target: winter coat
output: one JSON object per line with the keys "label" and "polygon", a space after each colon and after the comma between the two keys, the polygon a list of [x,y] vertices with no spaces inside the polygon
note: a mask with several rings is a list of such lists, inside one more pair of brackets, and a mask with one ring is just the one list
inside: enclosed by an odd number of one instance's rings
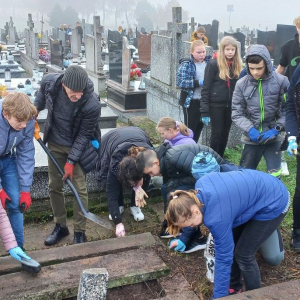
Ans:
{"label": "winter coat", "polygon": [[[19,177],[20,186],[20,190],[26,192],[30,191],[30,187],[32,184],[35,161],[34,158],[35,152],[33,140],[34,126],[35,120],[33,119],[28,122],[26,128],[19,131],[14,130],[9,124],[7,120],[4,118],[2,110],[2,101],[0,101],[0,157],[8,154],[12,154],[15,150],[16,154],[16,158],[18,174],[15,175]],[[2,187],[0,178],[0,180],[0,190]]]}
{"label": "winter coat", "polygon": [[[196,80],[196,66],[193,59],[193,57],[191,54],[190,58],[186,58],[179,61],[180,65],[177,72],[177,85],[181,90],[180,98],[179,103],[182,107],[189,107],[192,99],[193,98],[194,90],[196,87],[200,87],[199,82],[199,80]],[[204,58],[204,63],[206,63],[210,60],[210,56],[206,56],[205,60]]]}
{"label": "winter coat", "polygon": [[[248,52],[246,57],[253,55],[259,55],[265,62],[267,71],[267,75],[261,79],[262,97],[260,97],[259,90],[259,80],[256,80],[247,69],[248,74],[242,78],[237,82],[233,96],[232,117],[233,122],[245,133],[242,136],[242,141],[247,144],[258,144],[251,141],[248,135],[249,130],[253,127],[261,132],[266,131],[272,128],[277,124],[285,128],[285,118],[282,113],[282,106],[284,102],[284,95],[287,89],[289,83],[287,77],[284,76],[273,71],[270,55],[266,47],[262,45],[253,45]],[[269,141],[268,143],[273,143],[282,140],[282,136],[278,135],[275,139]]]}
{"label": "winter coat", "polygon": [[160,170],[163,177],[163,183],[166,184],[167,192],[169,192],[175,189],[180,186],[187,185],[194,185],[196,181],[191,172],[193,159],[201,151],[205,151],[211,153],[220,165],[227,162],[212,149],[208,147],[203,145],[193,144],[188,144],[175,146],[171,148],[168,143],[165,143],[156,149],[157,155],[160,162]]}
{"label": "winter coat", "polygon": [[122,192],[122,185],[119,179],[119,164],[128,153],[128,149],[134,146],[139,147],[143,147],[150,150],[152,147],[151,141],[144,131],[137,127],[125,127],[116,129],[110,131],[101,138],[100,153],[100,167],[98,175],[98,180],[100,180],[101,188],[106,190],[107,203],[109,211],[115,224],[121,223],[122,221],[119,211],[119,206],[118,202],[120,195]]}
{"label": "winter coat", "polygon": [[193,139],[193,135],[194,135],[192,130],[190,128],[189,130],[189,134],[188,136],[181,134],[180,130],[175,137],[174,137],[170,140],[165,140],[165,142],[169,143],[171,147],[184,144],[196,144],[196,143]]}
{"label": "winter coat", "polygon": [[18,246],[9,220],[5,210],[2,205],[1,200],[0,203],[0,236],[3,243],[6,251],[10,251],[9,250]]}
{"label": "winter coat", "polygon": [[299,136],[300,128],[300,63],[294,72],[293,75],[291,79],[290,85],[288,89],[288,95],[286,105],[287,110],[286,117],[286,130],[288,137],[293,136],[297,137]]}
{"label": "winter coat", "polygon": [[[191,39],[190,41],[192,42],[196,40],[200,40],[197,36],[197,31],[194,31],[192,34]],[[202,40],[206,46],[207,44],[208,46],[208,39],[205,35]]]}
{"label": "winter coat", "polygon": [[[74,112],[72,138],[73,136],[73,144],[67,159],[73,162],[80,164],[86,173],[94,169],[98,160],[98,153],[91,143],[91,139],[93,138],[100,141],[101,133],[99,126],[99,120],[101,112],[101,106],[99,97],[94,92],[93,83],[88,79],[88,84],[82,95],[81,104]],[[48,113],[44,129],[44,143],[48,142],[49,134],[51,129],[52,123],[53,108],[57,95],[57,90],[63,87],[61,81],[64,74],[48,74],[42,80],[40,89],[35,99],[34,103],[38,111],[48,108]],[[63,126],[63,123],[58,125]]]}
{"label": "winter coat", "polygon": [[263,221],[271,220],[277,217],[285,211],[288,207],[289,194],[286,188],[282,182],[276,178],[268,174],[253,170],[247,170],[243,169],[242,171],[223,173],[211,173],[199,179],[195,186],[195,190],[198,190],[197,197],[204,206],[201,208],[203,216],[203,223],[210,231],[214,237],[215,251],[214,299],[228,295],[228,289],[230,282],[231,267],[234,255],[234,243],[232,229],[247,222],[251,219]]}
{"label": "winter coat", "polygon": [[209,107],[231,107],[232,100],[232,96],[236,83],[238,79],[232,77],[234,76],[231,65],[229,68],[229,73],[230,77],[229,82],[229,88],[228,85],[228,81],[224,80],[219,77],[219,68],[217,62],[217,58],[209,62],[206,67],[205,71],[204,82],[203,84],[200,105],[201,116],[205,117],[209,116]]}

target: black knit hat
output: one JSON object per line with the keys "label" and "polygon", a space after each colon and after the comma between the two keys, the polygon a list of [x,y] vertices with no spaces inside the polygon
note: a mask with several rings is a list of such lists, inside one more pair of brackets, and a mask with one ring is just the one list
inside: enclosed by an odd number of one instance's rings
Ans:
{"label": "black knit hat", "polygon": [[71,65],[66,70],[62,79],[62,83],[70,89],[75,92],[82,91],[86,88],[88,81],[88,75],[85,69],[84,69],[80,66],[75,65]]}

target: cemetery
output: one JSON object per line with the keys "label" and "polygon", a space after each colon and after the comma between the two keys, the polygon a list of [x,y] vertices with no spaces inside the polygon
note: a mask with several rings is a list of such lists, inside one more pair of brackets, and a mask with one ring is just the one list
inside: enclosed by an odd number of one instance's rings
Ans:
{"label": "cemetery", "polygon": [[[183,18],[182,7],[172,7],[172,19],[165,19],[165,25],[151,30],[136,26],[135,30],[111,28],[106,27],[99,15],[93,15],[89,24],[87,19],[80,19],[83,35],[75,26],[70,34],[58,27],[39,31],[31,13],[27,13],[27,28],[16,28],[12,17],[0,24],[0,97],[16,91],[25,92],[33,103],[40,88],[41,81],[46,74],[55,73],[63,74],[70,66],[75,65],[85,69],[101,102],[101,113],[99,121],[102,136],[114,129],[126,126],[137,126],[144,130],[155,148],[164,142],[155,129],[158,120],[167,116],[183,123],[183,108],[179,105],[180,93],[176,77],[180,59],[190,57],[191,35],[200,26],[205,27],[208,43],[205,47],[207,56],[215,58],[221,38],[232,35],[238,42],[239,51],[244,60],[248,47],[255,44],[265,45],[270,53],[275,68],[279,63],[281,45],[294,38],[296,33],[295,25],[277,24],[276,30],[265,31],[244,26],[240,28],[220,31],[220,22],[215,18],[208,25],[192,16],[187,23]],[[71,234],[54,247],[44,246],[44,239],[53,226],[53,214],[49,198],[48,156],[35,139],[35,164],[33,182],[31,189],[32,205],[29,211],[25,213],[25,249],[27,254],[42,265],[42,271],[35,276],[24,271],[19,263],[9,256],[0,242],[0,299],[27,299],[38,300],[57,299],[104,300],[129,299],[200,300],[212,299],[213,284],[206,276],[207,268],[203,251],[190,254],[178,254],[168,248],[168,240],[159,239],[159,233],[165,214],[160,189],[153,189],[148,192],[147,206],[143,210],[145,217],[144,222],[135,222],[129,212],[130,190],[126,190],[125,209],[123,217],[126,233],[126,237],[116,238],[115,233],[88,220],[86,234],[89,242],[73,245]],[[285,260],[279,267],[270,267],[258,253],[257,258],[261,273],[262,288],[227,297],[222,299],[285,300],[300,299],[300,276],[299,257],[288,243],[290,236],[290,224],[283,224],[282,230],[285,246]],[[101,190],[96,170],[87,173],[87,188],[89,199],[89,211],[109,222],[105,191]],[[242,146],[240,128],[232,125],[224,158],[238,165]],[[70,188],[65,184],[64,189],[68,218],[68,226],[73,232],[74,226],[72,211],[74,196]],[[212,125],[204,126],[198,143],[209,146]],[[43,109],[36,119],[40,127],[42,138],[47,118],[48,111]],[[291,177],[284,177],[283,182],[291,189]],[[295,161],[288,157],[288,164],[295,169]],[[260,164],[258,169],[265,171],[265,164]],[[42,18],[42,27],[46,21]],[[208,234],[208,228],[203,231]]]}

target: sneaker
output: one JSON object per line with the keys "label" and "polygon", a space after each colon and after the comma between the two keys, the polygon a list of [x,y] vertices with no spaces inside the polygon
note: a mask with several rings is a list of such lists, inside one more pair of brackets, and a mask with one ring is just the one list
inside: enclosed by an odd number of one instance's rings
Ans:
{"label": "sneaker", "polygon": [[56,223],[56,225],[52,233],[46,237],[45,242],[44,242],[46,246],[50,246],[55,244],[57,243],[63,238],[69,235],[69,231],[67,227],[62,227],[60,224]]}
{"label": "sneaker", "polygon": [[162,227],[160,234],[159,233],[160,238],[171,238],[175,236],[171,234],[168,231],[168,226],[166,218],[163,222]]}
{"label": "sneaker", "polygon": [[237,290],[230,288],[229,289],[229,295],[233,295],[242,293],[242,289]]}
{"label": "sneaker", "polygon": [[293,229],[292,238],[292,243],[293,247],[296,252],[300,253],[300,229]]}
{"label": "sneaker", "polygon": [[[124,213],[124,206],[119,206],[119,211],[121,215]],[[109,220],[113,221],[112,220],[111,214],[109,214],[109,215]]]}
{"label": "sneaker", "polygon": [[281,175],[286,176],[288,176],[290,173],[289,172],[287,163],[284,161],[282,161],[281,164]]}
{"label": "sneaker", "polygon": [[86,236],[84,232],[78,232],[74,231],[74,237],[73,244],[78,244],[87,242],[87,240]]}
{"label": "sneaker", "polygon": [[139,222],[137,221],[143,221],[144,219],[144,215],[139,207],[135,206],[131,206],[133,207],[130,207],[130,211],[133,216],[135,220],[135,221]]}
{"label": "sneaker", "polygon": [[187,246],[186,249],[181,253],[190,253],[205,249],[206,248],[206,244],[207,238],[206,236],[201,236],[199,239],[198,237],[193,239],[192,240]]}

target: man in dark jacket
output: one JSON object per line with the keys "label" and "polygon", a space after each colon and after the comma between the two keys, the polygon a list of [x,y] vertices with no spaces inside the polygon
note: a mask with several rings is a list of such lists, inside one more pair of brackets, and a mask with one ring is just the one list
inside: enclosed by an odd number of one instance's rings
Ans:
{"label": "man in dark jacket", "polygon": [[[96,149],[99,144],[101,133],[98,125],[101,109],[99,98],[94,92],[93,83],[88,78],[87,72],[79,66],[70,66],[64,74],[49,74],[44,77],[41,83],[41,87],[35,100],[35,105],[38,111],[48,108],[48,113],[44,129],[44,143],[48,143],[48,148],[59,164],[64,170],[65,174],[61,180],[57,170],[51,159],[48,159],[50,199],[56,224],[55,228],[51,234],[45,238],[45,245],[54,245],[62,238],[70,234],[66,225],[66,218],[65,201],[63,191],[63,182],[68,176],[74,185],[86,210],[88,210],[88,198],[86,182],[86,173],[95,168],[97,160],[98,154]],[[86,225],[86,219],[82,215],[79,206],[75,200],[73,208],[74,222],[74,244],[86,242],[86,237],[85,233]]]}
{"label": "man in dark jacket", "polygon": [[298,65],[300,64],[300,16],[299,16],[294,20],[294,24],[298,33],[295,36],[295,38],[288,41],[282,45],[281,50],[281,56],[279,64],[276,70],[279,73],[287,76],[289,80],[291,80],[293,73]]}

